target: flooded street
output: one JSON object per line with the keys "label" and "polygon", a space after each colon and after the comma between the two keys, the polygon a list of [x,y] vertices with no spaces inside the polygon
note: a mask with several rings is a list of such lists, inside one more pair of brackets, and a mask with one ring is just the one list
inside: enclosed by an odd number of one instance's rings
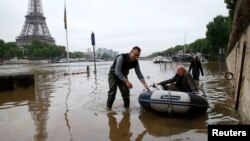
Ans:
{"label": "flooded street", "polygon": [[[221,124],[237,124],[240,122],[238,114],[234,109],[234,97],[232,93],[232,87],[229,81],[223,78],[227,68],[225,63],[214,62],[203,64],[204,76],[200,78],[200,82],[208,98],[209,106],[207,113],[196,116],[170,116],[166,114],[158,113],[144,109],[139,105],[138,100],[139,94],[144,88],[132,69],[128,77],[134,86],[130,93],[130,111],[125,111],[123,107],[123,101],[119,89],[111,112],[106,110],[106,105],[108,86],[108,74],[110,66],[113,62],[97,62],[97,74],[92,73],[94,72],[93,62],[83,62],[81,63],[71,63],[69,69],[67,64],[15,65],[4,65],[0,66],[0,74],[7,74],[19,72],[32,72],[35,76],[35,87],[30,87],[26,89],[20,88],[13,91],[0,92],[0,132],[1,140],[6,141],[32,140],[39,141],[52,141],[56,140],[65,141],[79,140],[98,141],[110,140],[113,141],[126,141],[130,140],[135,141],[164,141],[168,140],[173,141],[181,140],[190,141],[207,141],[207,125],[210,124],[216,125]],[[157,64],[153,64],[152,61],[140,61],[140,66],[144,77],[149,76],[154,81],[158,82],[172,77],[175,72],[171,65]],[[71,73],[82,72],[86,72],[86,66],[90,66],[90,72],[89,76],[85,73],[68,75],[64,76],[63,73],[69,70]],[[152,84],[151,80],[146,79],[148,84]],[[188,70],[189,63],[186,67]]]}

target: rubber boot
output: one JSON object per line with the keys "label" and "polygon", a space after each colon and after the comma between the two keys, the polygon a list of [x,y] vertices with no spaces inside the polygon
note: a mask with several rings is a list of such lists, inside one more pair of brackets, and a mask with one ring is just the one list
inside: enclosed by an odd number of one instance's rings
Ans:
{"label": "rubber boot", "polygon": [[194,80],[196,88],[199,89],[199,80]]}
{"label": "rubber boot", "polygon": [[125,97],[123,98],[124,104],[124,108],[128,109],[130,105],[130,101],[129,97]]}
{"label": "rubber boot", "polygon": [[113,97],[108,97],[107,102],[107,109],[111,109],[114,101],[116,99]]}

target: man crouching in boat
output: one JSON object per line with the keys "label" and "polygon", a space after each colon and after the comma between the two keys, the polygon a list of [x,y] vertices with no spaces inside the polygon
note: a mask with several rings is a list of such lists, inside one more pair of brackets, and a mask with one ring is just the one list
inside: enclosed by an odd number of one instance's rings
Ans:
{"label": "man crouching in boat", "polygon": [[[174,76],[170,79],[157,83],[157,85],[160,85],[166,90],[178,91],[192,93],[197,93],[198,91],[198,89],[196,88],[194,80],[190,73],[187,71],[183,65],[178,65],[177,68],[175,76]],[[169,84],[170,84],[170,86],[166,85]]]}

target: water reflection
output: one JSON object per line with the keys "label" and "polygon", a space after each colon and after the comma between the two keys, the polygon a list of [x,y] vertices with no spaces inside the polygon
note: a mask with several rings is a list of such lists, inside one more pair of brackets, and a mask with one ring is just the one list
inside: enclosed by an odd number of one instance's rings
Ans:
{"label": "water reflection", "polygon": [[37,80],[38,85],[35,86],[37,86],[36,88],[35,99],[34,101],[30,101],[28,105],[29,105],[29,111],[31,115],[35,125],[35,130],[36,132],[34,136],[34,140],[37,141],[43,141],[47,140],[48,136],[47,127],[47,120],[49,119],[48,115],[50,104],[50,97],[51,93],[53,93],[50,88],[52,86],[47,83],[41,83],[40,87],[39,84],[40,80]]}
{"label": "water reflection", "polygon": [[[203,122],[207,120],[207,114],[205,113],[201,115],[184,115],[186,116],[180,115],[179,116],[177,115],[170,116],[167,114],[159,113],[142,109],[140,114],[139,117],[140,120],[145,128],[147,133],[150,135],[157,137],[167,137],[173,135],[179,134],[190,130],[191,129],[207,129],[206,124],[207,123]],[[145,130],[143,133],[145,134]]]}
{"label": "water reflection", "polygon": [[125,111],[124,113],[123,111],[123,116],[120,122],[119,121],[119,125],[115,117],[115,113],[108,113],[109,125],[110,129],[109,133],[109,137],[111,141],[130,141],[130,139],[132,135],[133,134],[129,132],[130,130],[131,123],[130,122],[130,115],[129,111]]}
{"label": "water reflection", "polygon": [[143,131],[139,134],[135,140],[136,141],[142,141],[144,137],[147,133],[147,130],[145,130]]}
{"label": "water reflection", "polygon": [[33,137],[35,141],[43,141],[47,139],[48,135],[46,128],[48,117],[48,110],[50,106],[49,96],[51,92],[50,89],[45,88],[50,86],[46,86],[44,87],[38,88],[30,87],[26,89],[16,89],[15,91],[11,91],[1,92],[0,99],[0,109],[4,109],[15,108],[19,106],[28,106],[28,111],[29,111],[34,123],[36,134],[35,132],[34,137]]}
{"label": "water reflection", "polygon": [[0,110],[3,109],[7,109],[19,106],[23,106],[28,105],[28,103],[31,101],[35,101],[35,89],[34,87],[30,87],[25,89],[24,88],[20,88],[15,90],[16,91],[1,91],[0,98]]}
{"label": "water reflection", "polygon": [[202,67],[206,70],[206,74],[205,78],[207,78],[201,82],[205,84],[203,88],[207,95],[209,104],[208,114],[208,118],[207,123],[211,125],[214,124],[238,124],[239,122],[238,117],[239,119],[239,114],[238,112],[234,110],[234,100],[233,87],[231,87],[230,81],[226,80],[224,77],[225,73],[227,72],[227,68],[225,63],[221,62],[210,62]]}
{"label": "water reflection", "polygon": [[70,125],[68,117],[69,108],[68,107],[68,101],[71,91],[71,76],[68,76],[67,80],[68,78],[68,90],[65,100],[65,106],[66,110],[64,114],[66,123],[66,125],[68,128],[68,134],[70,137],[70,141],[73,141],[73,136],[71,132]]}
{"label": "water reflection", "polygon": [[[207,73],[207,75],[211,75],[215,76],[222,75],[226,72],[227,66],[226,68],[226,63],[224,62],[210,62],[202,65],[205,69]],[[219,77],[214,77],[217,78]]]}

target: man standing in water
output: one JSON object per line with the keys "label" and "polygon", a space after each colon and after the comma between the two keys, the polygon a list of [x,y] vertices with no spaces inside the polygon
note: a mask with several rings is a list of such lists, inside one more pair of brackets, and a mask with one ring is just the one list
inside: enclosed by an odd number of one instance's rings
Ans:
{"label": "man standing in water", "polygon": [[108,94],[107,105],[107,109],[110,110],[111,110],[113,103],[115,99],[117,90],[117,86],[119,87],[122,97],[123,97],[124,105],[125,108],[128,109],[130,104],[130,100],[129,96],[130,91],[129,89],[133,88],[133,86],[131,82],[129,81],[127,77],[130,69],[134,68],[137,76],[147,90],[148,88],[146,81],[145,82],[144,77],[141,72],[140,69],[139,63],[137,59],[139,58],[141,50],[138,46],[134,46],[136,47],[133,47],[130,53],[122,54],[118,55],[111,67],[108,75],[109,89]]}
{"label": "man standing in water", "polygon": [[198,56],[195,56],[193,60],[192,59],[189,69],[189,73],[192,69],[192,75],[195,82],[196,87],[199,87],[199,76],[201,71],[202,76],[204,75],[202,67],[200,60]]}

